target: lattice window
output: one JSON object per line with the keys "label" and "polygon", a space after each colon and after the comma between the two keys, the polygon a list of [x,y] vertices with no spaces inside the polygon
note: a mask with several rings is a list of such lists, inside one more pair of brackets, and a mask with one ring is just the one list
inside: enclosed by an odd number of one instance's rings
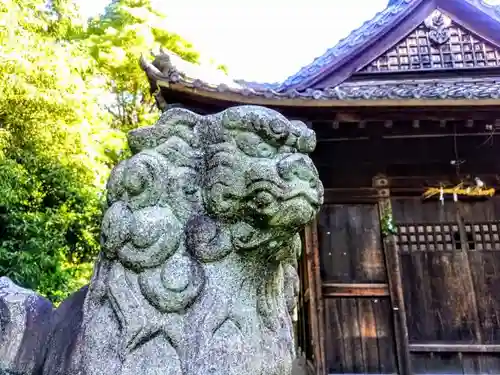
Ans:
{"label": "lattice window", "polygon": [[425,24],[421,24],[417,29],[397,45],[360,70],[360,72],[402,71],[478,67],[487,67],[500,66],[500,49],[474,35],[467,30],[452,22],[448,29],[449,39],[442,44],[435,44],[429,36],[429,30]]}
{"label": "lattice window", "polygon": [[[460,231],[458,223],[450,223],[424,224],[405,224],[396,226],[396,243],[398,251],[402,253],[425,251],[453,251],[462,249],[462,242],[460,238]],[[500,222],[486,222],[482,223],[464,223],[464,229],[466,238],[463,240],[467,243],[469,251],[480,250],[500,250]]]}
{"label": "lattice window", "polygon": [[500,222],[486,222],[482,223],[465,223],[465,230],[468,236],[469,248],[471,248],[470,243],[473,242],[474,244],[475,250],[500,250]]}

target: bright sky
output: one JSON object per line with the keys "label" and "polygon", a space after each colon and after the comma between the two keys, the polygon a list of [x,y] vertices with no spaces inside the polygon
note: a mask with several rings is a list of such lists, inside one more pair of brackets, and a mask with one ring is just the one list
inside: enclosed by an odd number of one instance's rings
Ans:
{"label": "bright sky", "polygon": [[[313,58],[324,53],[327,49],[386,6],[389,0],[245,0],[176,0],[156,0],[160,10],[167,15],[170,28],[192,42],[200,53],[228,66],[231,77],[264,82],[280,81],[311,62]],[[79,0],[82,11],[87,15],[93,15],[102,11],[106,4],[104,0]]]}
{"label": "bright sky", "polygon": [[[370,19],[387,5],[388,0],[246,0],[233,1],[229,0],[155,0],[160,10],[167,15],[171,29],[193,43],[200,53],[228,66],[231,77],[264,82],[280,81],[292,74],[334,45],[351,31]],[[99,13],[106,5],[106,0],[78,0],[84,13],[89,16]],[[489,0],[497,4],[500,0]]]}

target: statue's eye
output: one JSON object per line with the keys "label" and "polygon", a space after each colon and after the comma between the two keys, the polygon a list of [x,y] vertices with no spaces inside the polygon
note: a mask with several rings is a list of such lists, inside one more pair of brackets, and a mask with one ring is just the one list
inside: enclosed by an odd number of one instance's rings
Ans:
{"label": "statue's eye", "polygon": [[259,157],[266,158],[270,158],[274,156],[277,152],[276,148],[275,148],[270,145],[265,143],[261,143],[258,147],[258,151]]}
{"label": "statue's eye", "polygon": [[257,194],[254,200],[257,207],[265,207],[273,203],[274,199],[273,195],[267,192],[262,191],[258,193]]}
{"label": "statue's eye", "polygon": [[184,193],[187,195],[193,195],[197,193],[198,189],[196,187],[188,186],[184,188]]}
{"label": "statue's eye", "polygon": [[269,158],[274,156],[277,152],[276,148],[270,145],[263,141],[261,137],[253,133],[245,132],[246,133],[241,133],[236,137],[236,141],[239,148],[242,152],[251,157],[260,158]]}

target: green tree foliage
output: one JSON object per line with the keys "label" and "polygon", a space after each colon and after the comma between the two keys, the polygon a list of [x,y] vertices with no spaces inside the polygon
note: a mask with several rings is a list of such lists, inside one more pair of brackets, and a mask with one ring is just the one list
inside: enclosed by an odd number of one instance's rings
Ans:
{"label": "green tree foliage", "polygon": [[88,279],[92,260],[98,250],[98,240],[101,211],[101,198],[104,183],[114,161],[108,155],[117,155],[124,144],[123,134],[110,128],[106,113],[99,108],[98,98],[103,94],[91,60],[82,46],[62,40],[73,27],[58,29],[54,26],[58,21],[41,1],[24,1],[5,0],[0,3],[0,101],[0,275],[6,275],[22,285],[35,289],[57,302]]}
{"label": "green tree foliage", "polygon": [[139,65],[138,60],[141,55],[149,56],[152,51],[158,51],[160,47],[168,49],[176,53],[188,61],[197,62],[200,55],[194,50],[192,45],[184,40],[178,35],[169,31],[166,16],[154,9],[149,0],[114,0],[105,10],[103,15],[90,21],[88,32],[90,44],[90,51],[106,79],[105,84],[110,96],[106,108],[113,117],[113,126],[126,131],[139,126],[148,125],[154,122],[158,115],[154,103],[149,92],[149,85]]}
{"label": "green tree foliage", "polygon": [[166,28],[165,16],[154,10],[149,0],[116,0],[108,6],[102,16],[88,21],[82,19],[73,0],[2,0],[0,4],[0,160],[0,276],[6,275],[21,285],[33,289],[57,302],[88,281],[94,259],[99,249],[99,236],[102,213],[104,184],[113,165],[128,152],[125,148],[125,131],[139,126],[151,124],[157,117],[149,91],[147,80],[138,63],[141,54],[146,55],[160,47],[170,49],[189,61],[196,62],[199,56],[189,43]]}

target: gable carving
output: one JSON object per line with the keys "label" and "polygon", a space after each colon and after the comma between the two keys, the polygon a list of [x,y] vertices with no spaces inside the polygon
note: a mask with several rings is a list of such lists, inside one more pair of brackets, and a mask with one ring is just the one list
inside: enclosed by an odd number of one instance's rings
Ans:
{"label": "gable carving", "polygon": [[381,55],[357,72],[364,73],[378,72],[451,69],[482,67],[493,67],[500,66],[500,48],[480,38],[454,22],[447,16],[436,10],[420,25],[412,32],[395,46]]}

